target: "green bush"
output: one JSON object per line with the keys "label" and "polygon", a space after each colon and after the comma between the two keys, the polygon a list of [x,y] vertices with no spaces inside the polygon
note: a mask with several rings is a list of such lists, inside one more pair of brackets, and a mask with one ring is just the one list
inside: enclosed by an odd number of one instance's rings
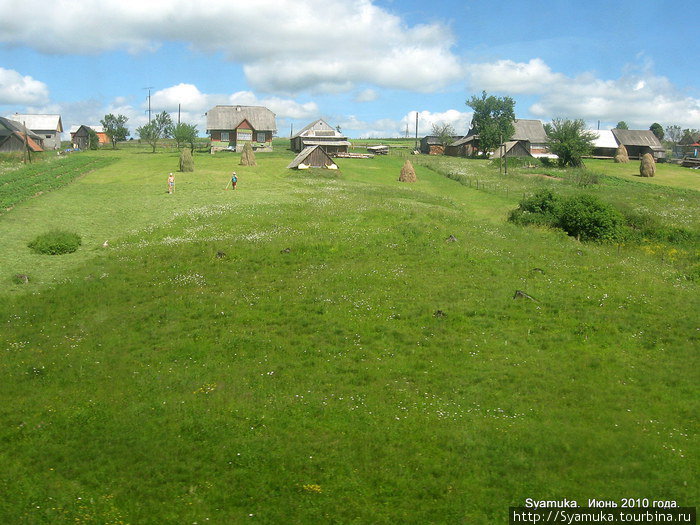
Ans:
{"label": "green bush", "polygon": [[522,200],[519,204],[518,208],[512,211],[509,216],[509,221],[522,225],[541,225],[554,226],[558,221],[559,213],[561,206],[561,198],[557,195],[547,189],[541,189],[533,195]]}
{"label": "green bush", "polygon": [[41,235],[40,235],[28,244],[28,247],[36,253],[50,255],[57,255],[75,252],[81,244],[81,238],[78,234],[61,230],[53,230]]}
{"label": "green bush", "polygon": [[579,195],[563,200],[557,225],[570,235],[584,241],[613,241],[620,236],[623,221],[621,215],[618,211],[591,195]]}

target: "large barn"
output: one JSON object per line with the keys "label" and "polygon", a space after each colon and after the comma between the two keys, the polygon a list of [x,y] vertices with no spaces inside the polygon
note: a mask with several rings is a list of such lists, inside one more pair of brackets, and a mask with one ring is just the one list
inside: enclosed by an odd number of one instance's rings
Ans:
{"label": "large barn", "polygon": [[665,149],[654,133],[650,130],[633,130],[613,129],[612,132],[618,143],[624,145],[630,158],[640,159],[646,153],[651,153],[655,160],[660,160],[665,159],[666,155]]}
{"label": "large barn", "polygon": [[323,120],[319,119],[305,127],[291,137],[291,149],[295,152],[300,152],[308,146],[321,145],[325,151],[331,155],[338,153],[347,153],[351,144],[348,140],[348,138]]}
{"label": "large barn", "polygon": [[212,152],[224,150],[242,151],[244,146],[248,143],[257,151],[271,151],[273,136],[277,130],[275,118],[275,114],[267,108],[259,106],[239,106],[218,105],[206,112],[207,120],[207,131],[210,135]]}
{"label": "large barn", "polygon": [[43,150],[56,150],[61,148],[61,136],[63,129],[60,115],[50,114],[16,114],[7,116],[6,118],[20,123],[36,134],[41,137]]}

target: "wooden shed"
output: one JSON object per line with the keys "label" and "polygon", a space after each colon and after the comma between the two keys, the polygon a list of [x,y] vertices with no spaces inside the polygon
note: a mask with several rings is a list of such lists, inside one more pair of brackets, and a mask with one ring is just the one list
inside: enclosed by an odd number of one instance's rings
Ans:
{"label": "wooden shed", "polygon": [[324,168],[333,169],[337,169],[337,166],[327,152],[319,145],[305,147],[286,168],[291,169]]}
{"label": "wooden shed", "polygon": [[503,144],[504,147],[500,147],[493,153],[491,158],[499,158],[504,155],[507,157],[534,157],[521,141],[508,141]]}

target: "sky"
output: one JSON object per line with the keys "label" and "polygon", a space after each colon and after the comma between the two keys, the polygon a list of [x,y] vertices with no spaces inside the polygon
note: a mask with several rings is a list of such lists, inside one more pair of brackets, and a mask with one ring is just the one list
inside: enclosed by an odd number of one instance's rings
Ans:
{"label": "sky", "polygon": [[696,1],[564,0],[493,1],[459,0],[258,0],[254,2],[195,0],[0,0],[0,116],[22,113],[61,114],[64,130],[79,124],[96,125],[108,113],[127,115],[133,137],[137,127],[148,122],[148,95],[153,113],[165,111],[187,123],[196,124],[200,135],[206,135],[206,112],[217,104],[264,105],[276,113],[278,136],[286,136],[321,117],[353,138],[414,136],[417,111],[419,135],[429,134],[433,124],[451,124],[458,135],[468,132],[472,114],[465,101],[481,92],[514,98],[516,117],[549,121],[554,118],[583,118],[591,129],[610,129],[623,120],[633,129],[648,129],[652,123],[700,129],[700,76],[697,65],[700,34],[688,18],[697,16]]}

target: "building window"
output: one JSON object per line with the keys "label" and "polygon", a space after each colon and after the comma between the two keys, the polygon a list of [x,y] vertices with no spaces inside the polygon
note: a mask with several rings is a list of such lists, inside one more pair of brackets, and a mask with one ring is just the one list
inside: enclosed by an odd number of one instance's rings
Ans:
{"label": "building window", "polygon": [[237,141],[252,141],[253,139],[253,134],[252,130],[237,130]]}
{"label": "building window", "polygon": [[45,138],[49,139],[53,136],[50,135],[45,135]]}
{"label": "building window", "polygon": [[265,142],[266,140],[266,133],[264,132],[257,132],[257,142]]}
{"label": "building window", "polygon": [[230,140],[229,136],[229,132],[226,132],[222,131],[220,140],[223,142],[227,142]]}

